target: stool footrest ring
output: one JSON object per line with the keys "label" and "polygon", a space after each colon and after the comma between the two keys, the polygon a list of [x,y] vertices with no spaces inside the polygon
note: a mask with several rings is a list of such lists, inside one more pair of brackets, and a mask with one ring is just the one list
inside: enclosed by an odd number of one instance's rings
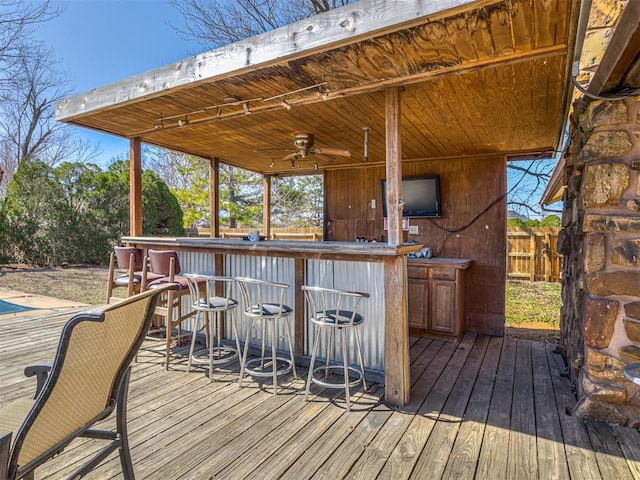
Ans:
{"label": "stool footrest ring", "polygon": [[[244,371],[251,376],[262,377],[273,377],[273,371],[271,365],[272,357],[262,357],[260,358],[254,358],[246,361]],[[284,365],[276,370],[276,375],[283,375],[292,371],[292,363],[291,359],[280,357],[276,357],[276,364],[281,361]],[[255,367],[259,364],[263,364],[259,369]]]}
{"label": "stool footrest ring", "polygon": [[[311,380],[313,383],[326,388],[345,388],[345,382],[337,383],[329,382],[316,378],[316,373],[321,372],[330,373],[333,369],[336,373],[343,374],[345,368],[341,365],[330,365],[328,366],[321,366],[313,369]],[[363,377],[362,371],[357,368],[349,366],[348,370],[357,374],[357,378],[349,382],[348,387],[354,387],[362,383]]]}
{"label": "stool footrest ring", "polygon": [[[238,352],[234,348],[223,346],[218,347],[213,347],[213,364],[226,364],[236,360],[239,358]],[[192,363],[209,365],[209,349],[205,347],[195,352],[192,356]],[[197,356],[197,354],[201,354],[203,356]]]}

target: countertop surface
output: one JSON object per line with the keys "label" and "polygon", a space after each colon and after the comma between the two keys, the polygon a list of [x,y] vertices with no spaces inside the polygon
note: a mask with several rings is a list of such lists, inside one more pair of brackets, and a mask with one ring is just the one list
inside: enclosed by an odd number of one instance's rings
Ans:
{"label": "countertop surface", "polygon": [[392,246],[386,243],[378,242],[361,243],[357,242],[318,242],[278,240],[250,241],[239,239],[227,239],[192,237],[122,237],[122,242],[148,248],[172,248],[186,250],[207,250],[222,253],[232,254],[236,252],[240,254],[247,254],[260,252],[265,254],[274,253],[285,254],[290,253],[313,254],[353,255],[373,257],[398,256],[418,251],[422,248],[422,244],[405,244],[397,246]]}

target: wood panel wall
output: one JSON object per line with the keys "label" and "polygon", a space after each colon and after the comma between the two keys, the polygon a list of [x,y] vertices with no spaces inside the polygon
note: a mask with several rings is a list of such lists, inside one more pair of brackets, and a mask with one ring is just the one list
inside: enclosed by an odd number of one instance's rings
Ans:
{"label": "wood panel wall", "polygon": [[[436,256],[451,258],[469,258],[474,262],[467,275],[465,314],[465,330],[492,335],[504,335],[505,282],[506,278],[506,198],[500,198],[506,193],[506,163],[502,156],[481,158],[409,162],[403,164],[403,177],[435,174],[440,175],[441,185],[442,219],[411,219],[409,224],[418,226],[419,233],[413,236],[404,231],[404,240],[412,239],[431,248]],[[384,166],[367,169],[356,169],[327,171],[325,175],[326,240],[343,241],[355,241],[356,237],[386,241],[388,236],[383,227],[381,180],[386,176]],[[375,208],[371,207],[375,199]]]}

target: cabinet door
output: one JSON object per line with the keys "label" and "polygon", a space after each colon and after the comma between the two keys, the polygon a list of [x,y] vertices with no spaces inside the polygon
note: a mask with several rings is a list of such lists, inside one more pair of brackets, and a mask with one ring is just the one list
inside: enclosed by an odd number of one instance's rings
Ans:
{"label": "cabinet door", "polygon": [[408,320],[409,326],[413,328],[426,329],[428,328],[427,321],[429,309],[428,294],[428,279],[408,278]]}
{"label": "cabinet door", "polygon": [[456,323],[455,300],[456,286],[455,282],[442,280],[434,280],[431,281],[431,304],[429,324],[428,328],[434,331],[453,334],[456,334]]}

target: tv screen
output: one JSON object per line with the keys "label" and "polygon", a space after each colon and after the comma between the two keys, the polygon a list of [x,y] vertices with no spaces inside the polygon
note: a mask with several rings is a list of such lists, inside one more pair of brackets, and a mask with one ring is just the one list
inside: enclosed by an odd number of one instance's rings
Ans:
{"label": "tv screen", "polygon": [[[405,203],[403,213],[403,217],[441,217],[440,188],[440,178],[436,175],[431,176],[413,177],[402,178],[402,196]],[[386,180],[382,180],[382,194],[383,216],[387,217],[386,204]]]}

